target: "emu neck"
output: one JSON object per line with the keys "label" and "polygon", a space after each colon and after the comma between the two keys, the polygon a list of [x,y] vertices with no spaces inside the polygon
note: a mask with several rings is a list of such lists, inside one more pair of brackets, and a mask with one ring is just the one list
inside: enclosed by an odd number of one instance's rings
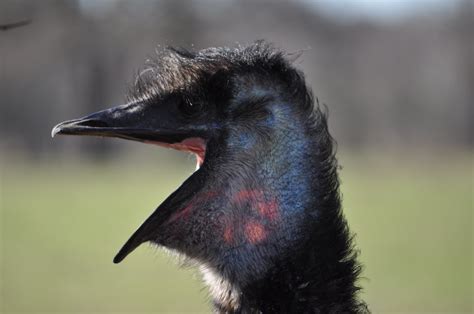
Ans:
{"label": "emu neck", "polygon": [[231,189],[230,194],[252,191],[250,202],[236,204],[235,214],[238,218],[234,228],[247,224],[248,220],[258,223],[257,235],[247,234],[244,228],[241,233],[243,238],[238,240],[238,245],[228,247],[217,263],[206,265],[205,278],[210,285],[216,309],[221,312],[302,312],[318,310],[322,313],[333,311],[338,312],[356,312],[357,306],[355,281],[359,270],[351,250],[351,244],[345,221],[341,213],[338,187],[337,164],[333,154],[332,141],[327,130],[325,117],[321,114],[317,116],[289,115],[284,114],[274,116],[258,133],[247,133],[243,130],[232,130],[227,137],[226,151],[216,157],[223,162],[217,170],[218,175],[213,182]]}

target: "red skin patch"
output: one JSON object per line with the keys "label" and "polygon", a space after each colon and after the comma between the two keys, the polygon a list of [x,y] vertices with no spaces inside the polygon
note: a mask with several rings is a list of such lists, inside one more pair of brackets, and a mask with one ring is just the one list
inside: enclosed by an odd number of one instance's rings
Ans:
{"label": "red skin patch", "polygon": [[170,217],[169,222],[173,222],[179,219],[188,219],[193,209],[193,202],[192,202],[182,209],[176,212]]}
{"label": "red skin patch", "polygon": [[[253,190],[245,189],[236,193],[232,199],[232,203],[237,204],[249,203],[256,211],[259,215],[260,219],[247,221],[244,225],[242,231],[246,241],[251,244],[257,244],[265,240],[268,236],[268,232],[265,227],[265,221],[273,223],[279,219],[279,206],[277,200],[273,198],[267,201],[263,190]],[[173,213],[169,220],[170,223],[183,219],[188,219],[191,215],[197,204],[201,203],[218,196],[218,192],[214,191],[207,191],[193,198],[184,208]],[[222,238],[227,245],[234,245],[237,240],[233,223],[224,226]],[[262,222],[259,221],[261,218]]]}
{"label": "red skin patch", "polygon": [[265,218],[271,221],[276,221],[279,217],[279,208],[277,200],[273,198],[269,201],[265,201],[265,196],[262,190],[240,190],[234,197],[234,202],[242,203],[247,201],[251,203],[256,203],[256,207],[260,215]]}
{"label": "red skin patch", "polygon": [[223,235],[224,241],[228,244],[232,244],[234,239],[234,235],[233,228],[232,226],[226,226],[224,230],[224,234]]}
{"label": "red skin patch", "polygon": [[263,192],[259,190],[240,190],[234,197],[234,201],[239,203],[247,201],[255,200],[258,201],[263,199]]}
{"label": "red skin patch", "polygon": [[252,244],[256,244],[262,242],[267,237],[267,233],[263,225],[255,221],[249,221],[245,226],[245,235],[248,241]]}
{"label": "red skin patch", "polygon": [[185,219],[189,218],[190,215],[194,208],[195,203],[205,201],[213,197],[217,196],[217,193],[213,191],[209,191],[202,194],[191,200],[189,204],[182,209],[177,211],[172,215],[168,221],[169,222],[173,222],[179,219]]}
{"label": "red skin patch", "polygon": [[277,201],[273,199],[273,200],[266,202],[259,202],[257,205],[258,210],[261,216],[262,216],[270,220],[270,221],[274,221],[279,218],[279,214],[278,205]]}

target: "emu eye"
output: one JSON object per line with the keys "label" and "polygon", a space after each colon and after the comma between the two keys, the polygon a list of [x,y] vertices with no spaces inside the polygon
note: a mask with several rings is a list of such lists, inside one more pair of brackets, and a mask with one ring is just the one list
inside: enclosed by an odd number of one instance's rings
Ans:
{"label": "emu eye", "polygon": [[201,112],[203,107],[201,102],[188,100],[189,99],[186,99],[181,102],[180,101],[179,109],[182,113],[184,115],[188,117],[194,116],[197,114]]}

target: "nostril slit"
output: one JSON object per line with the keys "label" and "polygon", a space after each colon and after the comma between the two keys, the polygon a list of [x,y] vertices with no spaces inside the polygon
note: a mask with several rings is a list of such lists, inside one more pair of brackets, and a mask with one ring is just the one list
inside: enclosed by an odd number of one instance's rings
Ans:
{"label": "nostril slit", "polygon": [[88,120],[80,123],[81,126],[94,127],[106,127],[110,126],[105,122],[100,120]]}

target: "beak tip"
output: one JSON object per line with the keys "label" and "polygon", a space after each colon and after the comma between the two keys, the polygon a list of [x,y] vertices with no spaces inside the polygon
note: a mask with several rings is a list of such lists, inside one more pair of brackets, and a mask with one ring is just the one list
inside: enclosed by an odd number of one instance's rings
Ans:
{"label": "beak tip", "polygon": [[51,134],[51,138],[54,138],[56,134],[60,132],[60,128],[57,126],[56,126],[52,129]]}
{"label": "beak tip", "polygon": [[64,123],[60,123],[53,127],[52,131],[51,132],[51,136],[53,139],[56,135],[61,133],[62,129],[62,124]]}

